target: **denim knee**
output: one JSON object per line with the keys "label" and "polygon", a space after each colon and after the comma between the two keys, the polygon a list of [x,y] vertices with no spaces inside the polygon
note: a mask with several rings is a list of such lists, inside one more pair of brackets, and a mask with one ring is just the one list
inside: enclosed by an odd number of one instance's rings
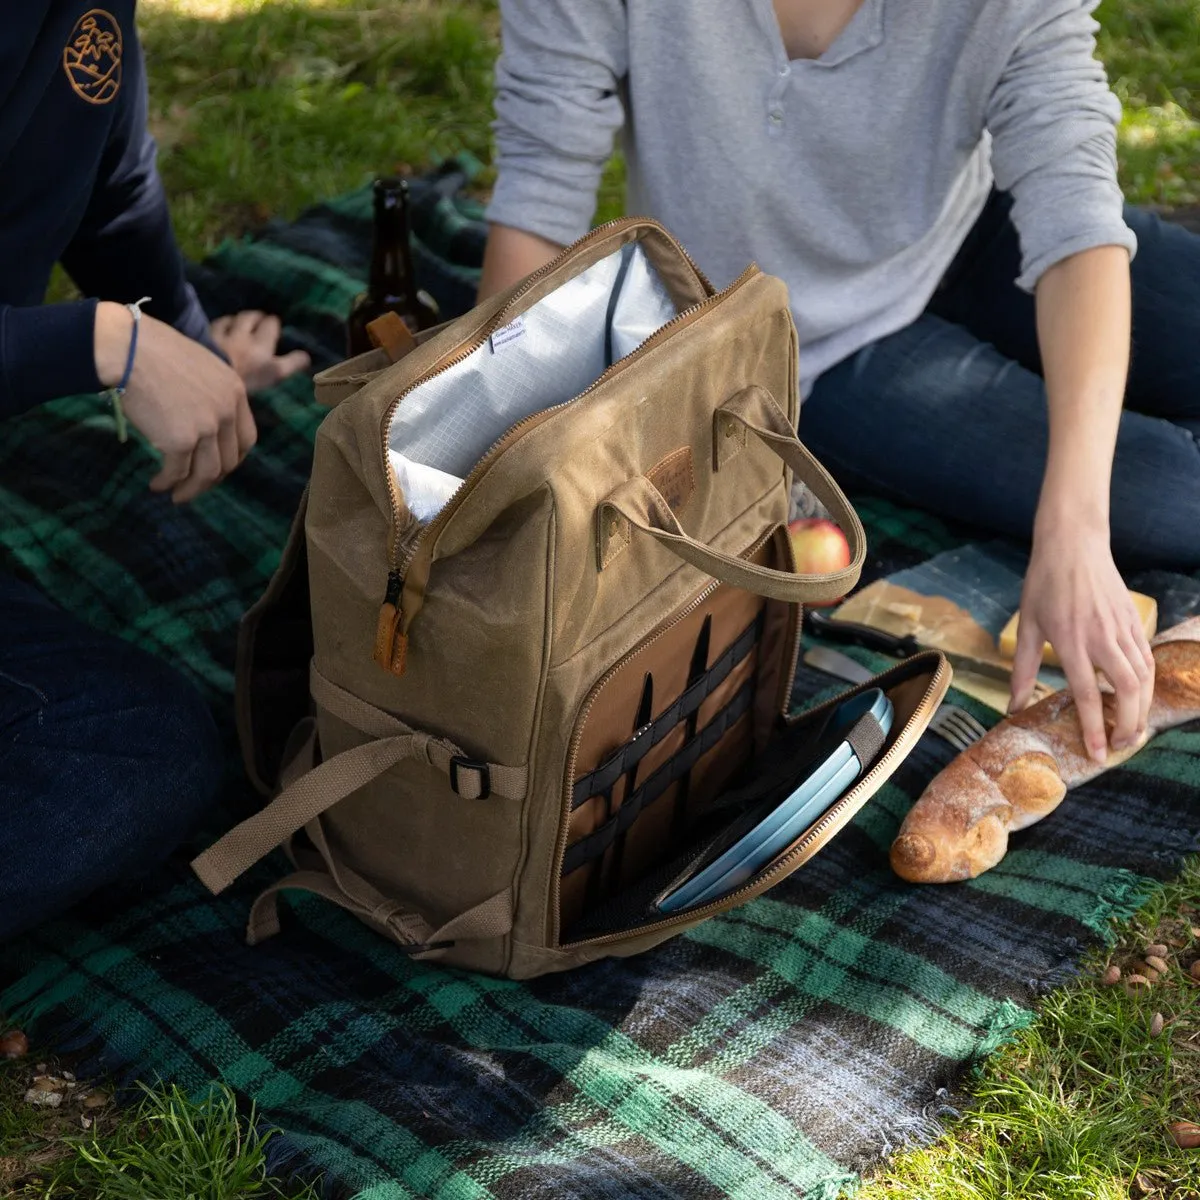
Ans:
{"label": "denim knee", "polygon": [[193,685],[167,664],[130,646],[109,644],[98,654],[89,646],[77,662],[69,693],[59,693],[37,717],[37,729],[29,728],[5,754],[10,773],[24,765],[31,781],[26,819],[37,823],[58,846],[63,888],[77,893],[136,874],[160,862],[195,829],[215,795],[223,766],[220,743],[208,705]]}
{"label": "denim knee", "polygon": [[1110,526],[1113,556],[1121,568],[1159,568],[1181,572],[1200,570],[1200,438],[1180,424],[1127,412],[1122,417],[1112,479]]}
{"label": "denim knee", "polygon": [[33,927],[84,899],[97,888],[134,879],[160,863],[196,828],[214,798],[222,771],[221,745],[210,712],[197,690],[163,662],[111,639],[80,639],[72,661],[54,658],[34,683],[24,683],[22,713],[10,716],[0,748],[0,854],[7,866],[0,880],[0,940]]}
{"label": "denim knee", "polygon": [[143,858],[147,865],[165,856],[195,829],[214,800],[222,772],[222,753],[220,740],[210,710],[198,690],[176,671],[151,656],[141,656],[136,670],[127,673],[118,692],[109,696],[113,706],[113,743],[124,759],[126,786],[104,798],[132,835],[128,849],[134,858]]}

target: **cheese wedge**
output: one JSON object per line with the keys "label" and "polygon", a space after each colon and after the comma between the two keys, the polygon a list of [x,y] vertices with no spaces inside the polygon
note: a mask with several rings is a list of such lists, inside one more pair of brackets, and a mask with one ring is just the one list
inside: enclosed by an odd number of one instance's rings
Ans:
{"label": "cheese wedge", "polygon": [[[1156,601],[1150,597],[1131,591],[1130,596],[1141,619],[1147,638],[1151,638],[1156,634],[1158,614]],[[1019,612],[1014,614],[1001,633],[998,642],[999,651],[1004,657],[1011,659],[1015,657],[1019,624]],[[1042,660],[1045,665],[1060,666],[1060,661],[1048,642],[1044,647]]]}

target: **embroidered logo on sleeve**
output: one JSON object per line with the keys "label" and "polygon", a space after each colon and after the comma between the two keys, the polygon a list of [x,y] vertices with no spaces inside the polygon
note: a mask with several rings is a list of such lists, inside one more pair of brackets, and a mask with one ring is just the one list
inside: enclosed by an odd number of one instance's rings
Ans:
{"label": "embroidered logo on sleeve", "polygon": [[101,9],[92,9],[83,15],[74,27],[63,53],[64,70],[76,94],[89,103],[100,105],[109,103],[117,96],[121,85],[123,41],[119,24],[111,14]]}

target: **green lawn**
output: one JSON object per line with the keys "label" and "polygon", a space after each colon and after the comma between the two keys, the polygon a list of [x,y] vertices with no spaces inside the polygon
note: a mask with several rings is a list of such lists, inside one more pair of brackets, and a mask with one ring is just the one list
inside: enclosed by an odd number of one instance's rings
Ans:
{"label": "green lawn", "polygon": [[[142,0],[139,10],[151,81],[153,122],[180,240],[189,256],[200,257],[223,240],[404,164],[417,168],[463,147],[488,158],[491,72],[498,22],[495,0],[295,0]],[[981,1067],[972,1084],[976,1104],[937,1147],[901,1155],[861,1193],[868,1200],[1002,1200],[1101,1200],[1200,1197],[1200,1151],[1178,1150],[1166,1131],[1174,1120],[1200,1120],[1200,990],[1185,970],[1200,954],[1200,868],[1159,894],[1082,981],[1049,997],[1037,1024]],[[75,1103],[57,1110],[35,1109],[23,1102],[39,1053],[30,1059],[0,1068],[0,1196],[31,1200],[47,1197],[239,1200],[280,1194],[265,1178],[260,1148],[221,1095],[194,1105],[167,1090],[120,1114],[103,1107],[91,1118]],[[1122,179],[1131,200],[1162,205],[1200,204],[1200,0],[1103,0],[1101,52],[1126,109],[1121,135]],[[1110,962],[1132,971],[1152,941],[1168,945],[1170,968],[1157,983],[1132,994],[1098,980]],[[606,176],[599,216],[620,212],[622,172],[615,161]],[[205,1191],[186,1183],[190,1171],[215,1172]],[[1164,1016],[1165,1032],[1152,1037],[1154,1014]]]}
{"label": "green lawn", "polygon": [[[140,21],[149,67],[154,125],[162,147],[162,166],[184,250],[193,257],[275,215],[293,215],[306,204],[361,184],[366,178],[403,162],[417,166],[462,147],[488,158],[491,75],[498,25],[496,0],[309,0],[142,0]],[[1137,202],[1188,204],[1200,201],[1200,5],[1195,0],[1105,0],[1099,12],[1103,27],[1101,51],[1127,110],[1121,136],[1124,185]],[[620,211],[620,171],[615,163],[600,201],[603,218]]]}

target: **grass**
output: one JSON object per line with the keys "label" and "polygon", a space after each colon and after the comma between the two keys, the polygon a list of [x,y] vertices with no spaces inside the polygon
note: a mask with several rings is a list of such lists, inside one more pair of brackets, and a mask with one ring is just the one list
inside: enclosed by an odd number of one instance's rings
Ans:
{"label": "grass", "polygon": [[[182,247],[192,258],[276,215],[292,216],[308,204],[352,188],[399,165],[423,165],[463,148],[489,160],[493,65],[498,46],[499,18],[496,0],[282,0],[142,0],[138,19],[146,53],[153,127],[161,147],[160,161]],[[600,220],[620,212],[623,192],[623,165],[615,159],[606,174],[600,197]]]}
{"label": "grass", "polygon": [[[860,1192],[857,1200],[1000,1200],[1009,1196],[1030,1200],[1195,1200],[1200,1194],[1200,1150],[1180,1150],[1168,1130],[1176,1121],[1200,1122],[1200,983],[1187,972],[1200,953],[1200,865],[1193,862],[1176,882],[1156,891],[1109,952],[1091,957],[1079,981],[1046,997],[1037,1022],[983,1065],[971,1086],[971,1108],[948,1137],[928,1148],[903,1153]],[[1129,987],[1123,978],[1142,969],[1147,945],[1166,944],[1169,970],[1149,986]],[[1110,986],[1102,982],[1105,969],[1115,964],[1122,970],[1122,981]],[[1165,1019],[1161,1034],[1152,1035],[1155,1013]]]}
{"label": "grass", "polygon": [[[258,1131],[253,1107],[244,1119],[238,1114],[233,1094],[216,1086],[200,1097],[189,1097],[176,1086],[141,1087],[139,1100],[118,1110],[106,1093],[77,1083],[54,1062],[38,1065],[25,1060],[0,1068],[0,1195],[11,1200],[278,1200],[318,1200],[316,1185],[298,1180],[282,1182],[268,1175],[264,1150],[273,1133]],[[40,1078],[53,1080],[63,1099],[57,1107],[36,1107],[25,1100],[26,1090]]]}
{"label": "grass", "polygon": [[236,3],[220,6],[218,20],[209,4],[152,1],[138,6],[151,90],[152,125],[162,147],[161,161],[181,245],[193,257],[211,249],[222,237],[252,228],[271,215],[294,215],[300,208],[404,164],[423,164],[463,147],[488,157],[490,84],[498,19],[494,4],[374,3]]}
{"label": "grass", "polygon": [[[491,77],[499,20],[495,0],[141,0],[139,16],[150,78],[152,120],[180,242],[188,256],[200,257],[222,241],[405,164],[417,168],[463,147],[488,159]],[[1171,1120],[1200,1120],[1200,990],[1181,969],[1200,956],[1200,868],[1192,866],[1179,881],[1156,894],[1109,954],[1092,961],[1089,977],[1046,998],[1039,1021],[981,1067],[971,1083],[968,1112],[936,1146],[902,1153],[862,1190],[860,1200],[1051,1200],[1200,1197],[1200,1151],[1180,1151],[1166,1133]],[[192,1101],[173,1089],[159,1089],[126,1110],[102,1109],[85,1131],[80,1108],[38,1109],[23,1103],[31,1069],[22,1063],[0,1069],[0,1195],[20,1200],[52,1197],[226,1200],[312,1192],[300,1183],[288,1194],[266,1178],[261,1140],[236,1113],[227,1092]],[[1103,0],[1099,50],[1126,109],[1118,140],[1122,183],[1131,201],[1169,206],[1200,204],[1200,0]],[[1097,978],[1110,961],[1130,969],[1153,940],[1170,945],[1172,968],[1147,990],[1130,994]],[[617,215],[622,207],[622,164],[614,157],[600,191],[598,220]],[[1167,1020],[1161,1036],[1149,1036],[1155,1011]],[[67,291],[60,276],[51,295]]]}
{"label": "grass", "polygon": [[1136,202],[1169,205],[1194,205],[1200,197],[1200,4],[1195,0],[1104,0],[1098,13],[1101,22],[1100,51],[1115,89],[1126,106],[1120,134],[1121,179],[1127,195]]}

